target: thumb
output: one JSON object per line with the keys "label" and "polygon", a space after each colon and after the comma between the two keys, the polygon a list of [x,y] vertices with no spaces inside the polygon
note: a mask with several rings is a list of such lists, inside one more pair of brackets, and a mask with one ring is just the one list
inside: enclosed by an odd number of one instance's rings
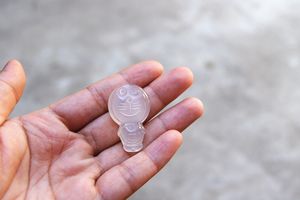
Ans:
{"label": "thumb", "polygon": [[22,66],[17,60],[10,60],[5,66],[0,73],[0,126],[5,121],[14,108],[18,101],[21,97],[25,86],[26,80],[26,76]]}

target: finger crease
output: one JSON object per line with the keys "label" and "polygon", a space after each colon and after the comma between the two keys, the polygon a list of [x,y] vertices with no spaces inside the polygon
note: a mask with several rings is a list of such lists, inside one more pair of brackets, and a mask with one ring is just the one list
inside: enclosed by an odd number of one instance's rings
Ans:
{"label": "finger crease", "polygon": [[92,142],[94,146],[93,151],[94,149],[94,154],[97,150],[97,146],[98,146],[96,138],[93,131],[92,131],[90,135],[91,135],[91,138],[93,142]]}
{"label": "finger crease", "polygon": [[134,183],[135,176],[134,175],[133,171],[127,166],[123,163],[122,162],[119,166],[118,170],[122,178],[128,186],[129,190],[130,188],[130,193],[134,193],[136,189],[134,188],[136,188],[133,183]]}
{"label": "finger crease", "polygon": [[105,172],[103,167],[102,166],[101,162],[95,157],[94,158],[99,170],[99,177],[98,175],[97,179]]}
{"label": "finger crease", "polygon": [[161,117],[159,114],[155,119],[158,120],[163,128],[163,131],[161,132],[164,132],[170,129],[169,127]]}
{"label": "finger crease", "polygon": [[69,127],[67,121],[64,117],[59,114],[58,113],[50,104],[48,107],[48,110],[60,121],[65,125],[65,127],[69,129]]}
{"label": "finger crease", "polygon": [[100,113],[104,110],[105,110],[106,106],[105,105],[107,101],[103,93],[104,92],[102,92],[98,90],[95,87],[89,86],[87,87],[86,88],[86,89],[91,95],[93,99],[97,105],[99,109]]}
{"label": "finger crease", "polygon": [[154,94],[155,98],[159,101],[160,107],[160,108],[165,107],[166,104],[167,106],[167,102],[164,102],[163,98],[151,87],[151,86],[150,84],[147,88],[151,90],[152,94]]}
{"label": "finger crease", "polygon": [[140,152],[143,153],[150,162],[154,168],[154,173],[157,173],[158,172],[160,168],[150,156],[144,151]]}
{"label": "finger crease", "polygon": [[121,71],[117,73],[121,78],[123,80],[124,84],[129,84],[129,81],[127,76],[125,75],[127,74],[122,71]]}

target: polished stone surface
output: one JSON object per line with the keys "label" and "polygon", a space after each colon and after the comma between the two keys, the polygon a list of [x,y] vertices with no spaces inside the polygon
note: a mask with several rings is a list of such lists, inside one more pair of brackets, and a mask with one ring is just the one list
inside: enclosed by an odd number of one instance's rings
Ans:
{"label": "polished stone surface", "polygon": [[137,152],[143,149],[143,141],[145,133],[145,128],[143,127],[143,123],[147,118],[149,114],[150,110],[150,101],[148,96],[146,92],[140,87],[136,85],[129,84],[125,84],[118,88],[117,88],[110,94],[108,102],[108,107],[109,113],[112,119],[119,125],[118,134],[123,145],[123,149],[128,152]]}
{"label": "polished stone surface", "polygon": [[40,1],[34,0],[0,0],[0,62],[3,66],[5,61],[11,58],[18,58],[24,63],[28,76],[28,83],[25,94],[14,114],[22,114],[42,107],[66,95],[127,65],[146,59],[157,59],[169,70],[175,66],[187,65],[192,69],[195,75],[195,85],[182,96],[195,96],[202,99],[206,108],[204,118],[185,131],[183,148],[162,172],[130,198],[140,199],[245,200],[287,200],[298,199],[300,195],[300,88],[300,0],[253,0],[245,1],[189,0],[185,1],[175,0],[162,1],[136,0],[121,1],[47,0]]}

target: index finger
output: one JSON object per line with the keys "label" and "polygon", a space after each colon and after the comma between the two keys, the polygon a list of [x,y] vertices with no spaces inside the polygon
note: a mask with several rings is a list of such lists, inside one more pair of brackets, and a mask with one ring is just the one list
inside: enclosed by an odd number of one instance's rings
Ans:
{"label": "index finger", "polygon": [[49,106],[49,107],[64,123],[71,131],[78,131],[88,123],[96,118],[101,115],[107,112],[107,102],[110,94],[115,88],[127,83],[139,85],[141,88],[147,85],[162,74],[163,68],[161,64],[155,61],[146,61],[134,65],[108,77],[95,83],[90,85],[84,89],[72,95],[68,96],[57,102]]}

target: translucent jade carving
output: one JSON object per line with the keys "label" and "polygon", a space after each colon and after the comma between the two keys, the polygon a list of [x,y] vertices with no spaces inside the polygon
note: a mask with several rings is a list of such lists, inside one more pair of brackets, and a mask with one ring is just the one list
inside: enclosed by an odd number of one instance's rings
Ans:
{"label": "translucent jade carving", "polygon": [[124,150],[128,152],[136,152],[140,151],[143,147],[143,142],[145,131],[143,123],[149,114],[150,108],[150,104],[148,96],[145,91],[141,88],[135,85],[128,84],[120,87],[114,90],[111,94],[109,98],[108,105],[109,113],[112,118],[119,126],[118,135],[120,138],[123,145]]}

